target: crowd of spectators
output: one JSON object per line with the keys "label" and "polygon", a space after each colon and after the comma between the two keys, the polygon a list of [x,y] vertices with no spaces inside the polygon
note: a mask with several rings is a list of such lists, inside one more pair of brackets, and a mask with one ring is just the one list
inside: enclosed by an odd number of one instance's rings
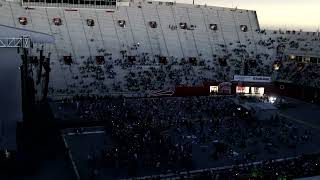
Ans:
{"label": "crowd of spectators", "polygon": [[[165,173],[204,167],[195,161],[199,157],[194,151],[194,145],[205,145],[210,152],[207,158],[211,161],[230,160],[235,164],[246,163],[278,155],[284,152],[283,156],[292,155],[286,152],[295,152],[298,146],[303,146],[314,141],[314,134],[309,130],[297,126],[279,117],[270,119],[270,124],[263,124],[251,116],[250,110],[244,109],[235,103],[232,98],[226,97],[140,98],[142,99],[128,98],[111,99],[106,97],[84,98],[91,94],[107,95],[131,93],[136,94],[140,93],[144,97],[148,96],[149,91],[172,89],[180,85],[196,86],[211,81],[230,81],[235,74],[262,76],[271,76],[278,80],[285,80],[308,86],[320,87],[319,81],[312,81],[317,78],[318,66],[314,64],[305,64],[299,68],[297,62],[287,61],[287,54],[292,51],[309,51],[313,46],[304,39],[293,38],[282,34],[271,36],[263,32],[259,41],[255,42],[249,38],[244,41],[226,42],[216,45],[217,54],[213,54],[211,59],[204,59],[201,53],[194,59],[190,57],[180,58],[172,56],[164,58],[158,55],[142,52],[140,44],[135,44],[131,47],[123,45],[121,52],[122,58],[114,59],[111,54],[106,55],[107,60],[99,63],[90,58],[81,62],[78,67],[79,74],[73,76],[66,89],[50,88],[50,93],[77,95],[71,102],[77,102],[77,112],[80,118],[89,121],[103,121],[106,128],[106,142],[111,140],[111,144],[107,143],[100,153],[87,156],[92,174],[97,174],[102,167],[115,168],[127,168],[129,176],[141,175],[141,168],[149,169]],[[270,171],[271,163],[273,170],[284,168],[283,172],[276,172],[276,176],[292,174],[291,169],[280,162],[265,161],[259,165],[233,169],[217,173],[208,170],[193,177],[204,179],[209,177],[217,179],[231,179],[241,174],[248,174],[252,169],[259,169],[264,178]],[[294,164],[301,161],[301,158],[286,161]],[[176,26],[169,26],[174,31]]]}
{"label": "crowd of spectators", "polygon": [[143,179],[163,179],[163,177],[168,178],[189,179],[193,179],[197,180],[204,179],[220,180],[249,179],[289,179],[306,177],[313,176],[318,176],[320,172],[320,154],[316,153],[314,154],[304,155],[291,158],[272,160],[262,161],[254,163],[251,163],[226,167],[201,170],[196,171],[192,172],[187,172],[168,175],[148,177],[144,177]]}
{"label": "crowd of spectators", "polygon": [[[212,55],[212,59],[206,59],[201,54],[194,59],[189,59],[193,57],[178,58],[174,56],[164,57],[146,52],[142,52],[140,45],[134,44],[130,49],[130,53],[124,48],[121,52],[122,58],[113,58],[112,54],[106,53],[105,60],[98,63],[92,58],[83,59],[79,65],[71,65],[73,73],[72,80],[68,82],[67,88],[51,87],[49,93],[54,94],[101,94],[124,93],[142,93],[144,97],[147,91],[158,90],[168,90],[180,85],[196,86],[208,82],[216,81],[223,82],[232,80],[234,74],[239,74],[259,76],[268,76],[272,75],[277,80],[283,80],[309,86],[320,87],[319,82],[307,80],[316,76],[318,71],[318,65],[312,64],[304,63],[304,67],[298,67],[300,63],[293,61],[288,61],[288,53],[299,50],[300,47],[309,48],[313,46],[313,43],[309,43],[304,39],[280,35],[276,36],[265,35],[261,35],[261,39],[255,43],[251,38],[245,42],[235,41],[217,45],[218,52]],[[279,68],[275,69],[273,63],[279,63]],[[256,45],[257,50],[251,49]],[[128,56],[131,53],[136,54],[133,56]]]}
{"label": "crowd of spectators", "polygon": [[[128,169],[128,177],[146,175],[151,172],[158,173],[172,173],[208,167],[212,166],[211,162],[221,163],[228,162],[232,164],[240,164],[269,159],[276,157],[285,157],[296,154],[297,148],[307,147],[316,138],[311,130],[297,126],[277,116],[266,123],[260,122],[251,116],[250,111],[238,105],[233,97],[217,96],[219,97],[178,97],[156,98],[122,98],[103,100],[87,100],[78,102],[78,115],[83,119],[90,121],[99,121],[104,122],[106,135],[105,140],[105,146],[98,152],[92,152],[88,158],[92,174],[97,173],[103,168]],[[209,161],[203,162],[197,161],[202,155]],[[209,153],[200,153],[195,151],[194,147],[200,147],[201,151]],[[209,171],[196,176],[213,175]],[[221,177],[225,177],[226,173],[219,173]],[[257,169],[265,167],[260,165]],[[141,172],[142,168],[146,172]]]}

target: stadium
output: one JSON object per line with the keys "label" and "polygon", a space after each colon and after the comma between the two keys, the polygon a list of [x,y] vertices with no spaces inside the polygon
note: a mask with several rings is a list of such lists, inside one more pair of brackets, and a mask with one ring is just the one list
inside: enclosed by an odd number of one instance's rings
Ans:
{"label": "stadium", "polygon": [[0,175],[1,179],[168,179],[290,179],[320,175],[319,137],[320,93],[319,69],[320,59],[320,32],[282,29],[273,30],[261,28],[256,11],[252,10],[182,3],[138,0],[1,0],[0,5],[0,59],[4,62],[1,68],[0,83],[4,85],[1,94],[1,166]]}

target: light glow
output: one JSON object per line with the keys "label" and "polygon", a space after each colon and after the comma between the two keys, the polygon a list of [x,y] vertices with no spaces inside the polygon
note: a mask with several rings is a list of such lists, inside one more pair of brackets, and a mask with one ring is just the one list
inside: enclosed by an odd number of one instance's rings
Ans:
{"label": "light glow", "polygon": [[270,103],[274,104],[276,102],[277,98],[273,96],[271,96],[268,98]]}

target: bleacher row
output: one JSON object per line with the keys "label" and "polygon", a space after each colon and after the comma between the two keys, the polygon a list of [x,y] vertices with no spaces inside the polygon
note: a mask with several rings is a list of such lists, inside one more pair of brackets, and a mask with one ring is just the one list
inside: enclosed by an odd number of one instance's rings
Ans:
{"label": "bleacher row", "polygon": [[[155,55],[182,57],[198,57],[200,53],[206,58],[211,58],[213,54],[217,54],[215,49],[210,49],[211,44],[213,48],[219,44],[227,44],[239,40],[245,45],[248,39],[252,40],[255,39],[252,32],[258,29],[258,26],[254,11],[225,9],[216,7],[198,8],[194,6],[182,5],[169,6],[163,5],[156,5],[145,3],[132,3],[130,7],[118,7],[118,10],[113,13],[105,10],[83,9],[53,8],[30,8],[26,9],[22,7],[18,3],[2,2],[0,23],[3,24],[29,29],[51,34],[55,36],[57,41],[58,56],[69,55],[71,54],[78,59],[82,56],[104,55],[98,50],[104,49],[115,57],[121,57],[120,50],[124,49],[130,51],[126,46],[130,47],[138,43],[140,44],[139,52],[133,52],[128,54],[143,53],[151,53]],[[183,30],[173,31],[169,28],[169,25],[175,25],[182,22],[196,26],[194,31]],[[53,17],[60,17],[62,20],[62,26],[55,26],[52,22]],[[25,25],[21,25],[18,21],[19,17],[26,17],[29,22]],[[149,28],[148,22],[154,21],[159,24],[158,28],[153,29]],[[210,31],[207,27],[211,24],[218,24],[218,31]],[[96,22],[94,27],[90,27],[84,22],[88,19],[92,19]],[[117,25],[118,20],[125,20],[127,25],[124,29]],[[240,25],[244,25],[248,26],[248,33],[241,32]],[[209,42],[208,35],[213,34],[213,38]]]}
{"label": "bleacher row", "polygon": [[[317,154],[310,154],[312,155],[299,156],[277,159],[269,161],[261,161],[243,164],[221,167],[207,169],[195,170],[187,172],[181,172],[164,174],[158,175],[133,178],[138,180],[161,179],[201,179],[205,178],[210,179],[226,179],[224,178],[233,179],[287,179],[285,178],[292,179],[296,176],[301,177],[309,176],[315,174],[299,174],[295,175],[287,169],[283,168],[280,164],[283,166],[286,164],[291,163],[291,169],[295,169],[292,167],[299,166],[295,162],[303,161],[306,168],[309,164],[308,160],[312,160],[310,157],[316,157]],[[265,171],[269,168],[269,172],[265,173],[260,172]],[[261,169],[257,170],[257,165]],[[315,158],[314,161],[318,161]],[[277,172],[281,172],[281,174]]]}
{"label": "bleacher row", "polygon": [[[236,9],[185,4],[163,4],[138,1],[130,3],[130,6],[119,6],[115,12],[99,9],[73,9],[60,7],[56,8],[50,7],[23,8],[20,3],[1,1],[0,14],[0,24],[18,27],[51,34],[55,37],[56,43],[52,46],[46,47],[46,51],[51,53],[51,94],[84,93],[101,93],[106,87],[121,86],[121,88],[110,88],[117,91],[126,91],[127,87],[125,80],[130,72],[150,71],[150,65],[157,69],[159,65],[157,57],[166,57],[170,63],[174,62],[181,63],[182,59],[196,58],[198,63],[202,61],[208,72],[198,67],[193,67],[194,74],[198,74],[202,71],[203,75],[194,79],[191,83],[187,80],[181,84],[201,84],[202,79],[220,79],[227,80],[242,72],[243,60],[248,59],[260,59],[258,65],[262,70],[258,72],[252,71],[252,75],[261,75],[270,73],[271,69],[266,71],[263,66],[272,66],[273,61],[277,59],[276,47],[279,44],[297,40],[300,36],[290,35],[260,30],[256,13],[255,11]],[[91,62],[98,57],[104,57],[112,67],[100,66]],[[143,66],[144,70],[137,70],[139,66],[125,67],[124,62],[128,61],[129,57],[133,57],[137,64]],[[218,58],[228,59],[229,68],[220,68],[216,66]],[[89,73],[82,75],[81,69],[88,62],[92,65]],[[311,53],[320,54],[318,46],[320,40],[307,44],[316,47]],[[111,73],[113,77],[105,80],[97,85],[96,79],[103,76],[109,76]],[[54,17],[61,19],[61,25],[56,25],[53,21]],[[170,84],[166,83],[167,87],[161,87],[162,89],[171,88],[180,83]],[[157,22],[157,28],[150,28],[150,22]],[[21,17],[25,18],[26,24],[18,23]],[[72,66],[64,61],[66,57],[72,61]],[[87,90],[94,86],[99,86],[100,90]],[[92,20],[95,25],[89,26],[86,20]],[[181,28],[181,23],[186,23],[187,29]],[[309,42],[308,38],[302,41]],[[120,26],[120,21],[125,24]],[[212,24],[216,29],[211,29]],[[222,73],[220,76],[217,70]]]}

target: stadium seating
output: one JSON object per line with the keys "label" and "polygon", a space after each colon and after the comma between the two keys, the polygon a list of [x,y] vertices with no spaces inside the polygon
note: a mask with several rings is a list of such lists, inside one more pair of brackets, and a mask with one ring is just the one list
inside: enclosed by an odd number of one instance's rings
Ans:
{"label": "stadium seating", "polygon": [[[134,82],[137,92],[144,93],[155,88],[162,90],[171,89],[178,85],[200,85],[208,81],[218,81],[231,80],[234,74],[244,73],[250,75],[270,75],[274,73],[273,63],[278,60],[283,61],[283,68],[297,65],[289,65],[296,62],[287,62],[289,55],[303,55],[303,62],[308,64],[297,72],[293,69],[290,75],[279,68],[276,77],[283,80],[319,87],[319,81],[308,82],[301,78],[301,72],[304,76],[313,77],[317,68],[316,64],[320,61],[319,32],[310,32],[282,30],[264,30],[260,28],[255,11],[227,8],[170,3],[151,3],[139,1],[130,3],[130,6],[119,6],[115,12],[102,9],[73,9],[61,7],[35,8],[24,8],[18,3],[5,1],[0,8],[0,24],[33,30],[50,34],[55,37],[56,43],[45,48],[46,53],[51,53],[51,68],[50,95],[91,94],[109,94],[117,92],[129,93],[133,91],[129,87]],[[72,62],[67,64],[62,59],[66,56],[72,57]],[[248,69],[244,70],[245,65],[248,61],[256,63]],[[104,64],[97,63],[95,58],[104,56]],[[165,63],[160,57],[167,57]],[[285,48],[280,52],[279,45]],[[154,76],[145,76],[152,73]],[[311,61],[309,57],[315,57]],[[31,51],[36,52],[36,48]]]}

